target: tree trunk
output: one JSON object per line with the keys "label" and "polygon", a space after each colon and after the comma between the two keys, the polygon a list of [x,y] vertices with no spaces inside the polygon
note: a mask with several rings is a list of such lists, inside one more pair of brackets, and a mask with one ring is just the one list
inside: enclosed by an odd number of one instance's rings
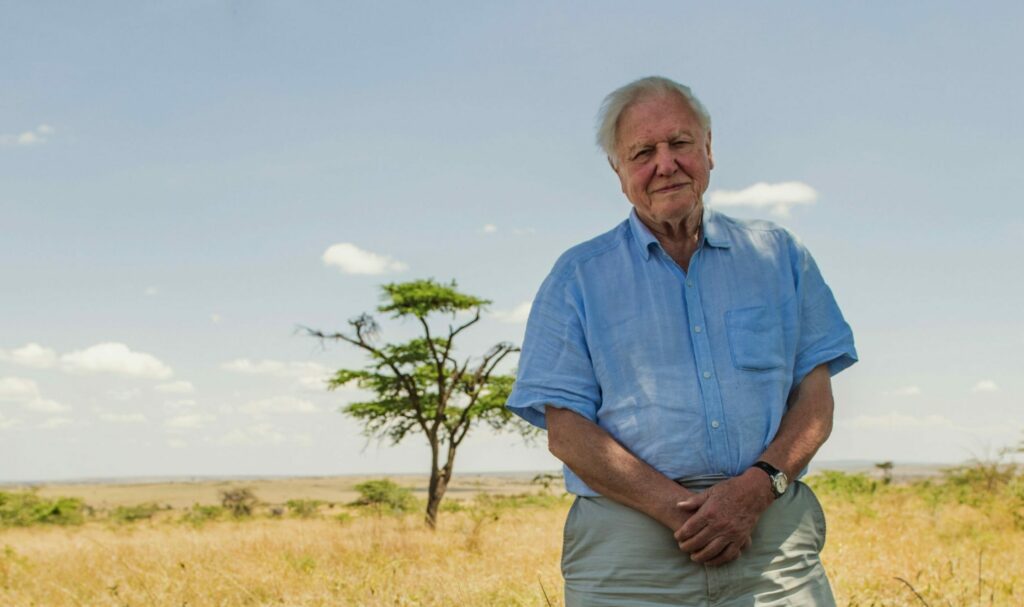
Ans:
{"label": "tree trunk", "polygon": [[428,497],[425,522],[432,529],[436,528],[438,511],[441,500],[445,494],[450,476],[446,475],[444,470],[439,465],[439,458],[440,444],[436,435],[428,435],[431,448],[431,474],[428,489]]}
{"label": "tree trunk", "polygon": [[426,523],[432,529],[436,528],[439,506],[443,498],[446,491],[449,479],[443,472],[435,468],[432,472],[431,476],[430,485],[428,489],[428,499],[426,513]]}
{"label": "tree trunk", "polygon": [[449,443],[445,467],[439,467],[439,450],[440,445],[432,441],[432,468],[430,481],[428,489],[428,499],[426,515],[426,523],[432,529],[436,528],[439,506],[445,494],[453,473],[455,454],[457,446]]}

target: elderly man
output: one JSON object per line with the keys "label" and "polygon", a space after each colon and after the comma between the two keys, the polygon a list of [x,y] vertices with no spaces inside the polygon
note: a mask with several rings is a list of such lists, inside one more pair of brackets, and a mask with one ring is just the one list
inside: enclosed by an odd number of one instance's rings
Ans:
{"label": "elderly man", "polygon": [[529,318],[517,380],[507,407],[547,432],[551,452],[564,462],[567,490],[577,495],[565,525],[562,564],[567,605],[713,605],[717,606],[830,605],[835,603],[818,555],[825,541],[825,517],[810,488],[796,481],[831,431],[833,410],[830,377],[857,361],[852,334],[809,252],[787,231],[769,222],[736,220],[704,207],[702,199],[714,164],[709,114],[686,86],[654,76],[628,84],[607,96],[600,112],[598,139],[633,209],[628,219],[607,233],[570,249],[559,259],[539,290]]}

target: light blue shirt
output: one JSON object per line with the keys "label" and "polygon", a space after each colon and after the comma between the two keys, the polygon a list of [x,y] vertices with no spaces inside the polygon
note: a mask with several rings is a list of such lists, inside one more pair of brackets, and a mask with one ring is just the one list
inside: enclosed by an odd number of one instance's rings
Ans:
{"label": "light blue shirt", "polygon": [[[810,254],[790,232],[770,222],[738,220],[706,208],[703,217],[701,243],[685,272],[672,260],[634,212],[613,230],[568,250],[559,258],[534,300],[528,322],[517,377],[506,406],[532,424],[545,428],[545,405],[572,410],[600,426],[634,454],[670,478],[740,474],[759,458],[778,430],[791,388],[816,366],[826,363],[833,376],[857,361],[852,333]],[[566,490],[577,495],[599,495],[566,467]]]}

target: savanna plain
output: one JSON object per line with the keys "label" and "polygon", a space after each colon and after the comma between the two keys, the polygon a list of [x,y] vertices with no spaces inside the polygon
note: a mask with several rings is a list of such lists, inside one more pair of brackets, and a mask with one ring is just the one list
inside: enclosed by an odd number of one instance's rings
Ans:
{"label": "savanna plain", "polygon": [[[0,487],[0,606],[361,606],[531,606],[562,605],[559,563],[562,524],[572,501],[554,476],[462,476],[453,480],[435,531],[424,525],[419,477],[294,479],[20,487]],[[1024,479],[1013,466],[978,462],[925,478],[901,477],[898,470],[880,469],[860,473],[820,471],[806,479],[819,496],[828,517],[828,539],[822,556],[840,606],[1024,606]]]}

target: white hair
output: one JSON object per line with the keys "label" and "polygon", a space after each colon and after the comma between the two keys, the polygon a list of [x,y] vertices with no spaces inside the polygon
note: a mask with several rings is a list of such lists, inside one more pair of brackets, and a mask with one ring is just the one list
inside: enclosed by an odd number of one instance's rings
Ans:
{"label": "white hair", "polygon": [[617,141],[617,129],[620,118],[624,111],[635,102],[649,97],[674,93],[680,95],[695,112],[702,127],[706,130],[710,130],[711,118],[706,108],[688,87],[667,78],[656,76],[650,76],[629,83],[617,89],[604,98],[598,113],[596,141],[606,154],[614,167],[619,163],[615,153]]}

